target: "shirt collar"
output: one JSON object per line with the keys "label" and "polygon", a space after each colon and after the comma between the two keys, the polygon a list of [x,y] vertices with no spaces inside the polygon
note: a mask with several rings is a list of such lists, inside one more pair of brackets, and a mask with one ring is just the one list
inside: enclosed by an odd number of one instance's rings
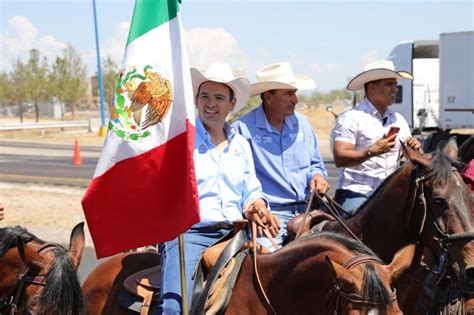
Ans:
{"label": "shirt collar", "polygon": [[376,117],[382,121],[384,119],[383,118],[387,117],[390,122],[394,119],[395,113],[389,106],[386,111],[383,117],[366,96],[363,101],[362,103],[361,101],[361,109],[365,112],[370,114],[374,117]]}
{"label": "shirt collar", "polygon": [[[197,131],[202,138],[207,140],[210,144],[212,139],[211,137],[205,128],[202,122],[198,116],[195,121]],[[225,121],[224,128],[228,142],[232,140],[236,133],[235,129],[230,125],[226,122]]]}
{"label": "shirt collar", "polygon": [[[265,129],[269,132],[274,132],[275,130],[270,124],[267,119],[263,109],[263,102],[256,110],[256,125],[258,128]],[[288,130],[293,130],[293,126],[298,123],[296,117],[293,113],[293,115],[286,117],[285,116],[284,125],[285,125],[290,129]]]}

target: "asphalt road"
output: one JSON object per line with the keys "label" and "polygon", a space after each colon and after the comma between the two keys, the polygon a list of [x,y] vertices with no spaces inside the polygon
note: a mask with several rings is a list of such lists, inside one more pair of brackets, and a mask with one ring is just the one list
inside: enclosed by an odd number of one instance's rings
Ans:
{"label": "asphalt road", "polygon": [[[81,156],[83,161],[83,165],[79,166],[72,165],[73,151],[73,146],[69,145],[36,143],[32,142],[17,142],[0,140],[0,181],[9,182],[22,182],[56,184],[86,187],[93,175],[97,161],[100,155],[101,148],[97,146],[81,146]],[[96,258],[94,249],[86,246],[78,272],[81,283],[85,280],[88,274],[104,259],[98,260]],[[325,164],[329,174],[328,180],[331,186],[330,195],[334,195],[334,189],[337,179],[337,170],[331,158],[325,158]]]}
{"label": "asphalt road", "polygon": [[78,166],[72,164],[74,149],[72,145],[51,144],[28,142],[17,142],[0,140],[0,181],[15,182],[24,182],[58,184],[86,187],[93,175],[97,161],[101,151],[101,147],[95,146],[81,146],[80,152],[83,164]]}

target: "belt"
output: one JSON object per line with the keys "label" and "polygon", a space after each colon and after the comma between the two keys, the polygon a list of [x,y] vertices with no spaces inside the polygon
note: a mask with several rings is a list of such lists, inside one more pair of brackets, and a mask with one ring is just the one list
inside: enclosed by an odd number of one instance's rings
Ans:
{"label": "belt", "polygon": [[220,230],[231,230],[233,229],[233,225],[228,223],[223,222],[219,222],[221,223],[218,223],[206,226],[200,227],[193,227],[192,230],[193,230],[204,233],[210,232],[214,232]]}
{"label": "belt", "polygon": [[270,207],[271,209],[280,208],[294,207],[301,206],[306,206],[308,203],[308,201],[297,201],[299,202],[295,202],[283,204],[270,204]]}

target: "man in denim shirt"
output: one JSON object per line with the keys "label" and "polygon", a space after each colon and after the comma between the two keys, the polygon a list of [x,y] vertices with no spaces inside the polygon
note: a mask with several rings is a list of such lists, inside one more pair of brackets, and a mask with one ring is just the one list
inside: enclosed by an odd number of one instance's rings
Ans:
{"label": "man in denim shirt", "polygon": [[[277,227],[275,219],[268,213],[259,182],[256,176],[251,152],[248,142],[231,128],[225,121],[230,111],[237,110],[247,102],[250,92],[250,82],[244,77],[234,79],[231,68],[227,64],[213,63],[203,75],[198,69],[191,69],[194,93],[199,116],[196,120],[196,138],[194,150],[194,158],[200,206],[200,221],[184,233],[185,264],[188,299],[188,305],[191,305],[191,294],[193,286],[192,276],[201,253],[208,247],[232,230],[232,222],[245,217],[252,221],[257,216],[269,226],[270,233],[277,235]],[[181,314],[181,289],[180,282],[178,241],[176,239],[160,245],[162,273],[161,288],[161,313],[166,314]],[[259,208],[258,214],[251,214],[254,205]]]}
{"label": "man in denim shirt", "polygon": [[[290,65],[286,63],[278,63],[262,67],[257,73],[257,83],[251,86],[251,95],[260,95],[263,104],[237,121],[234,125],[239,133],[247,139],[252,149],[257,176],[261,183],[264,197],[270,204],[270,211],[278,217],[280,222],[280,231],[276,241],[280,246],[286,236],[286,223],[297,214],[305,211],[311,189],[324,194],[330,187],[326,180],[327,174],[320,152],[317,138],[307,119],[301,113],[295,113],[295,108],[298,101],[296,94],[297,89],[309,89],[316,88],[313,80],[308,77],[300,75],[294,75]],[[258,242],[272,250],[276,250],[267,238],[260,238]]]}

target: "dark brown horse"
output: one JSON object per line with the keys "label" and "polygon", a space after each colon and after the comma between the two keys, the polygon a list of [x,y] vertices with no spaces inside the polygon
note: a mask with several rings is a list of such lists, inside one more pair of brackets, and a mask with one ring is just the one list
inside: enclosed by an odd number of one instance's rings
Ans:
{"label": "dark brown horse", "polygon": [[[358,210],[353,217],[344,222],[361,240],[384,260],[389,261],[400,248],[413,241],[419,242],[418,251],[418,261],[405,276],[395,283],[398,293],[400,307],[405,314],[421,314],[415,308],[424,280],[430,269],[438,269],[460,289],[467,294],[474,294],[474,231],[470,215],[472,197],[456,168],[457,146],[455,141],[449,141],[443,148],[431,154],[421,154],[404,147],[404,152],[409,162],[385,180],[375,192]],[[342,226],[335,222],[326,225],[322,230],[329,231],[347,232]],[[436,298],[440,303],[442,298],[438,295]],[[441,283],[434,283],[435,289]],[[443,302],[449,305],[449,298]],[[421,262],[423,249],[425,253]]]}
{"label": "dark brown horse", "polygon": [[0,228],[0,314],[10,314],[68,315],[85,314],[81,287],[76,272],[80,262],[84,245],[84,236],[83,227],[84,223],[80,223],[72,230],[69,251],[57,244],[44,242],[23,228],[18,226],[14,227]]}
{"label": "dark brown horse", "polygon": [[[396,301],[396,295],[391,289],[391,284],[410,264],[414,254],[414,246],[410,246],[399,252],[389,266],[382,265],[377,257],[364,245],[338,234],[326,233],[320,235],[310,235],[274,253],[257,256],[258,271],[262,284],[261,288],[257,283],[251,254],[245,258],[233,290],[226,314],[272,314],[272,309],[279,314],[362,314],[401,314]],[[84,283],[83,288],[88,310],[91,315],[100,314],[137,314],[119,306],[116,301],[118,292],[123,286],[123,279],[140,269],[155,265],[159,262],[158,255],[147,253],[120,254],[104,262],[93,271]],[[262,295],[264,291],[268,298],[269,304]]]}

